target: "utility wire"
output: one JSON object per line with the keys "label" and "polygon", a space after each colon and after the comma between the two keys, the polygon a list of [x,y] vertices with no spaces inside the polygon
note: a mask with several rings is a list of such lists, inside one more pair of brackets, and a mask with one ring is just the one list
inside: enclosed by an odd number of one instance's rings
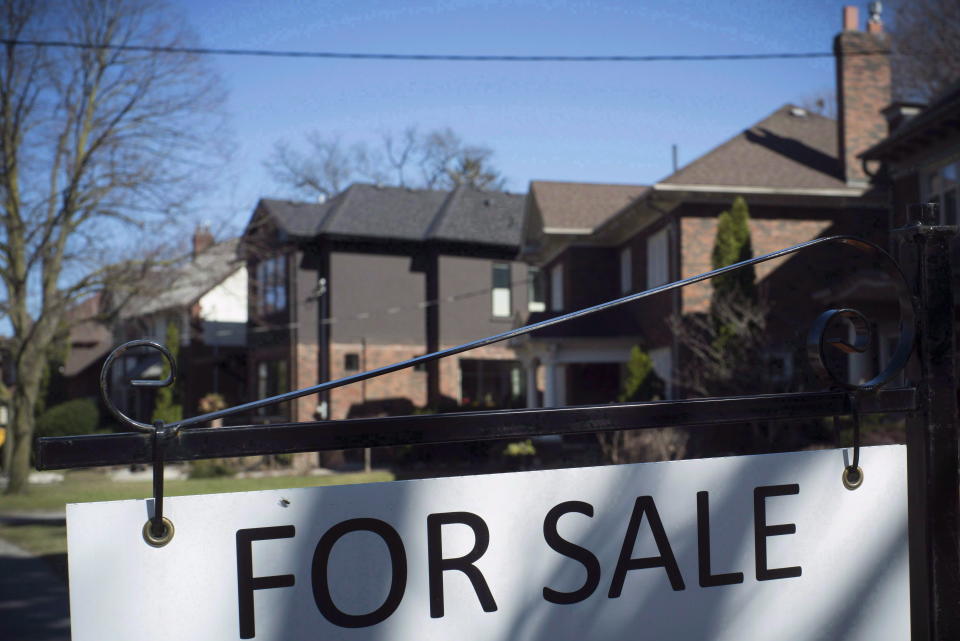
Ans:
{"label": "utility wire", "polygon": [[[215,55],[298,58],[373,60],[477,62],[621,62],[714,61],[833,58],[833,52],[761,53],[743,54],[645,55],[489,55],[365,53],[282,50],[272,50],[135,45],[99,44],[65,41],[0,39],[0,43],[6,46],[23,46],[160,53],[184,53],[202,55]],[[843,55],[889,55],[888,51],[878,51],[851,52]]]}
{"label": "utility wire", "polygon": [[[344,317],[332,317],[321,319],[320,324],[327,325],[380,318],[414,310],[421,310],[426,308],[473,298],[489,294],[496,288],[490,287],[466,292],[457,293],[432,300],[420,301],[410,305],[393,307],[362,312]],[[287,324],[262,324],[249,330],[253,332],[265,332],[279,329],[296,327],[297,323]],[[512,293],[515,287],[521,287],[530,283],[530,278],[511,281],[510,288]],[[305,299],[310,302],[315,302],[319,297],[315,295]]]}

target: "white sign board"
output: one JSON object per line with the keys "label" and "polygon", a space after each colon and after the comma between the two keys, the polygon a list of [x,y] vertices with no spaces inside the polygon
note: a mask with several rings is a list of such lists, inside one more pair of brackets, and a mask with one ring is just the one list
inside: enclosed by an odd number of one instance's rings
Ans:
{"label": "white sign board", "polygon": [[840,483],[845,453],[834,450],[345,486],[168,498],[164,510],[176,527],[174,539],[163,548],[148,547],[140,533],[151,506],[144,500],[70,505],[67,512],[72,626],[74,641],[185,640],[345,640],[572,641],[637,638],[725,641],[842,639],[846,641],[909,638],[905,447],[885,446],[862,449],[863,486],[851,492]]}

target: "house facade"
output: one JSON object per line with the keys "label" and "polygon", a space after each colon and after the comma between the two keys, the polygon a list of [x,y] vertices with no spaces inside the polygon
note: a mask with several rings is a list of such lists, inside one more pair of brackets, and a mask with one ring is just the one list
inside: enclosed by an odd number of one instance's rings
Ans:
{"label": "house facade", "polygon": [[[860,55],[865,51],[889,51],[888,40],[875,19],[861,32],[855,7],[844,9],[844,29],[836,38],[838,117],[836,121],[788,103],[654,185],[639,188],[618,208],[591,207],[585,203],[596,190],[582,190],[578,215],[557,215],[557,219],[570,220],[563,235],[543,208],[543,185],[532,182],[528,199],[529,216],[523,256],[548,276],[547,314],[566,312],[709,271],[718,217],[738,196],[748,202],[754,256],[823,236],[850,233],[886,245],[891,221],[886,187],[871,181],[858,154],[881,140],[887,128],[881,110],[890,102],[890,72],[888,56]],[[667,396],[684,396],[683,351],[672,325],[677,319],[707,312],[713,289],[708,281],[611,310],[586,320],[549,328],[533,335],[523,345],[534,367],[544,365],[545,404],[554,405],[609,402],[617,399],[631,345],[638,345],[649,353],[657,373],[667,384]],[[773,344],[766,362],[755,364],[786,385],[804,366],[799,349],[805,341],[802,335],[821,311],[840,302],[879,319],[871,357],[857,357],[844,364],[850,381],[862,380],[883,363],[891,338],[897,335],[896,315],[886,308],[890,285],[871,265],[848,266],[857,257],[810,250],[800,259],[778,259],[757,267],[757,281],[768,308],[767,327]]]}
{"label": "house facade", "polygon": [[861,155],[868,168],[873,168],[875,181],[889,186],[891,194],[892,227],[906,225],[908,205],[921,202],[931,202],[939,204],[940,216],[939,224],[956,225],[960,220],[960,78],[954,84],[926,105],[907,102],[899,102],[888,105],[883,112],[887,119],[888,135]]}
{"label": "house facade", "polygon": [[[99,373],[107,354],[116,346],[126,341],[145,338],[161,343],[167,341],[167,327],[173,324],[179,333],[178,378],[179,401],[186,417],[200,413],[200,399],[209,394],[219,394],[229,406],[246,400],[247,271],[237,254],[238,239],[232,239],[217,243],[207,228],[199,227],[194,231],[190,256],[168,268],[148,274],[136,295],[123,306],[117,319],[109,324],[99,319],[103,312],[100,294],[80,302],[68,313],[76,322],[69,333],[67,355],[63,368],[64,398],[90,398],[99,401]],[[127,381],[138,378],[159,378],[162,370],[161,357],[155,351],[129,351],[114,364],[111,374],[111,388],[116,406],[130,416],[148,421],[154,407],[156,389],[128,386]]]}
{"label": "house facade", "polygon": [[[517,260],[523,220],[523,197],[462,187],[449,192],[356,184],[323,204],[261,199],[243,236],[243,249],[250,271],[250,397],[261,397],[367,371],[510,329],[518,316],[526,313],[537,297],[527,264]],[[417,408],[504,407],[523,405],[525,378],[515,352],[505,345],[492,345],[412,370],[403,370],[262,412],[261,421],[309,420],[411,413]]]}

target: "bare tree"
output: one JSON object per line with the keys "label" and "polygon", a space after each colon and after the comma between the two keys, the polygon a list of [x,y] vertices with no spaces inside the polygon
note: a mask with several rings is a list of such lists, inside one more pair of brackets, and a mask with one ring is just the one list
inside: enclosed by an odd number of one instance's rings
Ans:
{"label": "bare tree", "polygon": [[769,310],[765,303],[734,294],[712,299],[710,313],[687,314],[683,316],[675,315],[669,319],[670,327],[685,357],[681,361],[684,365],[676,372],[675,384],[688,393],[697,397],[772,392],[770,374],[765,366],[767,350],[766,320]]}
{"label": "bare tree", "polygon": [[894,19],[890,31],[895,55],[893,59],[894,91],[900,99],[929,100],[960,80],[960,3],[955,0],[899,0],[894,7]]}
{"label": "bare tree", "polygon": [[377,183],[380,176],[372,168],[379,163],[379,159],[372,159],[370,150],[364,145],[356,144],[348,147],[343,144],[338,136],[325,138],[316,131],[307,136],[308,152],[302,152],[283,142],[276,143],[270,159],[266,164],[276,181],[289,187],[297,194],[324,198],[330,198],[356,180],[372,180]]}
{"label": "bare tree", "polygon": [[306,137],[306,151],[301,151],[282,141],[277,143],[270,158],[265,164],[277,182],[291,189],[296,196],[306,198],[329,198],[353,182],[363,181],[407,187],[445,190],[464,185],[493,190],[502,189],[505,181],[492,164],[493,151],[485,147],[467,144],[450,128],[439,129],[422,134],[412,125],[398,134],[389,132],[382,134],[379,149],[360,143],[345,146],[339,136],[325,136],[315,131]]}
{"label": "bare tree", "polygon": [[181,48],[193,44],[184,29],[171,21],[160,5],[150,0],[73,0],[69,2],[6,0],[0,9],[0,37],[8,41],[57,40],[78,43],[84,47],[47,48],[28,44],[5,44],[0,51],[0,280],[6,293],[3,311],[12,326],[11,350],[17,379],[12,394],[12,437],[8,493],[23,491],[29,470],[35,408],[44,364],[56,338],[68,322],[85,320],[68,317],[67,310],[79,299],[108,287],[114,302],[131,296],[131,284],[144,275],[143,259],[115,262],[125,230],[134,230],[160,215],[177,215],[195,187],[190,178],[196,174],[210,138],[215,138],[216,109],[222,97],[215,80],[193,54],[155,53],[117,49],[117,45],[146,44]]}

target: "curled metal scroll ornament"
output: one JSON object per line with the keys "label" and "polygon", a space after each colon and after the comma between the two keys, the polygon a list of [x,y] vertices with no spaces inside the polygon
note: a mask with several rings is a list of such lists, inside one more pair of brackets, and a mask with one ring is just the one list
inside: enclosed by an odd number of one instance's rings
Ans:
{"label": "curled metal scroll ornament", "polygon": [[[151,380],[137,379],[129,381],[131,385],[139,387],[165,387],[173,384],[176,378],[177,364],[171,352],[163,345],[152,340],[144,339],[138,339],[123,344],[114,349],[108,356],[101,369],[100,376],[100,387],[101,397],[105,405],[114,417],[125,425],[144,432],[155,432],[155,426],[132,419],[119,410],[110,398],[109,389],[109,372],[115,360],[132,348],[145,347],[156,350],[166,359],[170,369],[169,375],[161,380]],[[170,426],[175,432],[178,426]]]}
{"label": "curled metal scroll ornament", "polygon": [[[906,366],[913,351],[916,329],[916,316],[911,293],[905,277],[892,257],[875,245],[860,240],[844,239],[845,243],[880,258],[886,274],[897,287],[897,299],[899,310],[899,334],[896,348],[885,367],[872,378],[862,383],[851,383],[831,368],[826,351],[828,345],[847,354],[865,353],[873,342],[870,324],[866,317],[857,310],[848,308],[830,309],[820,314],[813,324],[808,334],[806,350],[809,363],[818,376],[835,386],[843,389],[860,392],[870,392],[875,391],[898,375]],[[828,338],[828,329],[839,322],[846,322],[853,330],[853,341],[836,338]]]}

